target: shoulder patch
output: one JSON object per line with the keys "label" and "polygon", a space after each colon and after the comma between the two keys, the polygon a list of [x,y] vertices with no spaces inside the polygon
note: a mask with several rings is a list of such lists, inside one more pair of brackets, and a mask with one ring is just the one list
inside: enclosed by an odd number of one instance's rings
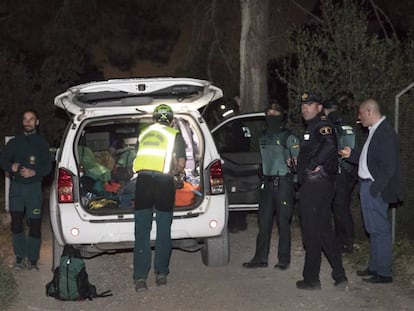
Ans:
{"label": "shoulder patch", "polygon": [[332,133],[332,128],[329,126],[325,126],[321,128],[320,128],[319,132],[323,135],[327,135]]}

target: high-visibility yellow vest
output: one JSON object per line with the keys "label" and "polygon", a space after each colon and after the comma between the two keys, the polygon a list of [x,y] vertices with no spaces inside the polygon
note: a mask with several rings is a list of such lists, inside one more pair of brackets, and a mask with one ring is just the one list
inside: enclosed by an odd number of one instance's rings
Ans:
{"label": "high-visibility yellow vest", "polygon": [[138,137],[139,145],[138,152],[133,164],[133,169],[136,173],[141,170],[149,170],[167,174],[169,172],[172,159],[175,138],[178,132],[176,129],[157,123],[155,123],[143,131]]}

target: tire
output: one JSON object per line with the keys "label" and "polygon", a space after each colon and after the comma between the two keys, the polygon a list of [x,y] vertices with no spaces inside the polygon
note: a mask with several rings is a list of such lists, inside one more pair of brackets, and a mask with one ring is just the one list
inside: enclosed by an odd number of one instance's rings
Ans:
{"label": "tire", "polygon": [[220,236],[205,239],[204,244],[201,250],[202,260],[204,265],[213,267],[216,266],[223,266],[228,264],[230,259],[229,238],[227,228],[225,228]]}
{"label": "tire", "polygon": [[57,242],[56,238],[53,237],[53,249],[52,268],[52,273],[55,269],[55,268],[59,266],[60,264],[60,260],[63,250],[64,247],[59,245]]}

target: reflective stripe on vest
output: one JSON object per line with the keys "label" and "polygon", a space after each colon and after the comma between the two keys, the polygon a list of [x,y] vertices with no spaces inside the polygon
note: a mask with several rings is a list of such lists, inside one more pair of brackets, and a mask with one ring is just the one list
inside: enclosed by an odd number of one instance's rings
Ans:
{"label": "reflective stripe on vest", "polygon": [[137,154],[133,164],[133,169],[136,173],[141,170],[148,170],[155,171],[167,174],[170,170],[175,139],[178,130],[157,123],[150,126],[139,135],[139,146]]}

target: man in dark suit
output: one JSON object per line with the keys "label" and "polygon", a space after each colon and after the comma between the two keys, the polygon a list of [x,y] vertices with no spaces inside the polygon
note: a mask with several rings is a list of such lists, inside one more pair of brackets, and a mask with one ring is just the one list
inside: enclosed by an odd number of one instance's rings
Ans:
{"label": "man in dark suit", "polygon": [[341,149],[339,154],[350,161],[359,164],[358,173],[360,180],[360,198],[364,225],[370,239],[370,256],[367,268],[361,271],[357,271],[358,276],[370,276],[362,280],[369,283],[392,283],[392,247],[391,226],[388,214],[388,207],[389,203],[402,201],[402,181],[400,169],[399,144],[397,135],[391,124],[382,116],[379,105],[374,99],[368,99],[359,106],[359,118],[363,126],[369,128],[369,134],[361,152],[355,152],[348,147]]}

